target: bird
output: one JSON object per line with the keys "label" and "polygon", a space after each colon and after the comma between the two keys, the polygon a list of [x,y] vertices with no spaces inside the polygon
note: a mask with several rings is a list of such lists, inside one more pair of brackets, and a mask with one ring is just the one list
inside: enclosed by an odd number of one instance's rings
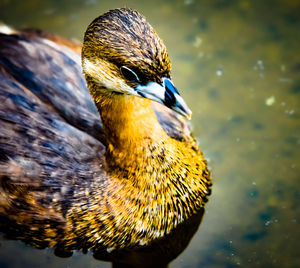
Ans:
{"label": "bird", "polygon": [[192,135],[186,119],[190,119],[191,111],[173,83],[170,75],[171,65],[166,46],[152,27],[141,14],[131,8],[121,8],[108,11],[92,21],[85,32],[82,45],[73,43],[53,35],[33,30],[15,31],[0,35],[0,230],[5,232],[38,248],[48,247],[70,251],[78,249],[95,251],[101,249],[113,250],[145,246],[166,236],[203,208],[211,191],[212,184],[207,163]]}

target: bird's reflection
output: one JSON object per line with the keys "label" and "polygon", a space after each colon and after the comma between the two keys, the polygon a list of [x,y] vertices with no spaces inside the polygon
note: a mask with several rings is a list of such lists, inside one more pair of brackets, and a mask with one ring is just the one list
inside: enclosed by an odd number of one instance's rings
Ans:
{"label": "bird's reflection", "polygon": [[[201,223],[204,212],[204,207],[199,212],[181,224],[174,230],[163,238],[155,241],[145,246],[111,251],[104,248],[96,250],[93,253],[94,258],[99,260],[111,262],[113,267],[165,267],[181,253],[187,246]],[[43,241],[39,236],[39,232],[32,233],[27,226],[22,226],[7,220],[8,219],[0,215],[0,231],[4,233],[6,239],[20,240],[36,248],[45,248],[49,243],[49,241]],[[71,257],[73,253],[62,248],[56,248],[53,253],[59,257]],[[81,245],[83,249],[85,245]]]}

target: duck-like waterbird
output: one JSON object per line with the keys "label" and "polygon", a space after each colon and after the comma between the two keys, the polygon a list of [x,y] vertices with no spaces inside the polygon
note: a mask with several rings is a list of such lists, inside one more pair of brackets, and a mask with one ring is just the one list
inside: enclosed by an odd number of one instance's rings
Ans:
{"label": "duck-like waterbird", "polygon": [[[0,227],[6,225],[6,233],[15,233],[16,238],[26,240],[37,247],[55,247],[67,250],[82,249],[114,248],[118,249],[145,245],[168,234],[184,221],[202,209],[210,192],[211,183],[207,164],[181,115],[190,118],[191,112],[171,80],[170,73],[170,62],[165,45],[144,17],[132,9],[123,8],[110,11],[95,19],[88,27],[84,36],[81,59],[82,69],[80,67],[80,57],[69,43],[39,32],[27,31],[0,35]],[[82,75],[82,70],[87,82],[87,88]]]}

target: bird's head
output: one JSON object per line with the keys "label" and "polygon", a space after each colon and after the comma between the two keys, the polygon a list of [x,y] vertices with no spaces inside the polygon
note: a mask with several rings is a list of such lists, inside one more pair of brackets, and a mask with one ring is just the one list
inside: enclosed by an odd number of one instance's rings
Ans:
{"label": "bird's head", "polygon": [[92,95],[96,103],[100,96],[115,94],[129,94],[150,99],[156,101],[189,118],[192,115],[190,110],[171,81],[170,74],[171,65],[165,45],[148,22],[138,12],[125,8],[112,10],[97,18],[88,26],[84,38],[82,53],[82,61],[83,71],[86,77]]}

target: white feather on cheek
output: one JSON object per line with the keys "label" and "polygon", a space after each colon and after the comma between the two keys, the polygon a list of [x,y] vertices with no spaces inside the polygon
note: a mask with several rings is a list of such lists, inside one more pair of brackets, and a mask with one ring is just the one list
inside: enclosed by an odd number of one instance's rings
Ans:
{"label": "white feather on cheek", "polygon": [[134,89],[130,87],[120,75],[120,73],[114,68],[112,63],[107,62],[107,61],[96,58],[91,61],[85,57],[82,62],[83,69],[84,73],[88,75],[93,78],[94,82],[102,88],[105,88],[106,91],[110,91],[109,90],[127,94],[131,94],[136,95]]}

